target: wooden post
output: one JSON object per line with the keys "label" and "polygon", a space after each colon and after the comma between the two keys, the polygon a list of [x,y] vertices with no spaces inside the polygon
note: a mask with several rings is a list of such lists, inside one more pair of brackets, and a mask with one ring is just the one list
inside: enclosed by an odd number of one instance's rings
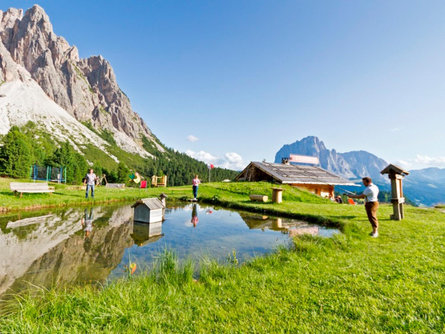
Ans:
{"label": "wooden post", "polygon": [[283,189],[281,188],[273,188],[272,201],[275,203],[282,203],[282,197]]}
{"label": "wooden post", "polygon": [[402,181],[404,177],[410,173],[405,171],[399,167],[391,164],[381,171],[381,174],[388,174],[391,184],[391,202],[393,205],[393,213],[390,217],[390,219],[395,220],[402,220],[404,217],[404,209],[403,204],[405,203],[405,199],[403,193],[403,188]]}

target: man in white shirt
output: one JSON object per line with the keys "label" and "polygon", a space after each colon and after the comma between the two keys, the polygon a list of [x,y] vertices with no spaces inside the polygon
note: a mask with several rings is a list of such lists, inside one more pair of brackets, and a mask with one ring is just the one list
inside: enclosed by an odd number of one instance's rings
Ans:
{"label": "man in white shirt", "polygon": [[378,224],[377,211],[379,207],[378,197],[379,191],[378,187],[372,183],[372,179],[369,177],[365,177],[362,179],[363,185],[367,188],[359,195],[348,195],[348,197],[355,198],[365,198],[365,208],[367,213],[368,219],[372,225],[372,229],[371,236],[374,237],[378,237]]}
{"label": "man in white shirt", "polygon": [[93,169],[90,169],[88,174],[86,174],[84,181],[85,186],[86,184],[86,198],[88,198],[89,190],[90,188],[91,190],[91,196],[94,200],[94,190],[97,177],[94,173]]}

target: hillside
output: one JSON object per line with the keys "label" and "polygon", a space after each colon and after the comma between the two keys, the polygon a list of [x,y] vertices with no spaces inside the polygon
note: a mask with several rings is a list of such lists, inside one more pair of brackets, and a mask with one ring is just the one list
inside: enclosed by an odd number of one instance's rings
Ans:
{"label": "hillside", "polygon": [[[118,145],[128,151],[145,156],[149,155],[142,147],[142,138],[147,137],[162,152],[164,148],[155,141],[151,132],[139,115],[132,110],[129,99],[118,86],[112,67],[102,56],[93,56],[86,59],[80,59],[77,48],[71,45],[62,37],[55,34],[48,16],[40,6],[36,5],[24,12],[20,9],[11,8],[4,12],[0,12],[0,37],[2,42],[0,48],[0,56],[2,60],[0,65],[2,82],[26,83],[24,90],[32,96],[45,95],[50,98],[45,101],[41,97],[40,109],[52,109],[49,100],[54,101],[60,108],[80,122],[91,122],[94,128],[111,131]],[[30,120],[45,122],[45,119],[34,114],[35,108],[26,110],[18,120],[14,115],[9,115],[8,120],[14,125],[23,125]],[[71,134],[77,133],[77,129],[59,120],[58,124]],[[2,98],[6,97],[13,108],[18,99],[13,96],[9,96],[8,92],[2,91]],[[30,82],[36,82],[41,89],[27,89]],[[91,137],[91,133],[82,128],[87,138]],[[1,132],[5,133],[6,128],[2,127]],[[54,115],[50,112],[48,118]],[[92,137],[92,143],[97,139]]]}
{"label": "hillside", "polygon": [[[154,135],[140,116],[132,110],[129,99],[119,87],[112,66],[101,56],[94,56],[80,60],[77,48],[71,45],[62,37],[55,34],[48,16],[40,6],[35,5],[26,11],[12,8],[0,13],[0,174],[18,177],[26,177],[32,163],[55,166],[64,165],[70,168],[69,182],[78,182],[87,165],[94,166],[99,172],[106,171],[112,181],[125,181],[125,175],[132,170],[147,176],[162,174],[169,175],[169,185],[180,185],[190,182],[195,172],[207,180],[208,170],[205,164],[165,146]],[[235,172],[218,168],[213,171],[213,181],[234,178]],[[11,152],[15,152],[16,161],[11,161]],[[67,149],[60,152],[62,146]]]}

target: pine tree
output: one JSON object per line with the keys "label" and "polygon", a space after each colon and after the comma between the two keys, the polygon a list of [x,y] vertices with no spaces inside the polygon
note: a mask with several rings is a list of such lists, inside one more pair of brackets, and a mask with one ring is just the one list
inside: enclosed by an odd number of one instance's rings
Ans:
{"label": "pine tree", "polygon": [[21,178],[28,177],[33,160],[32,147],[30,140],[27,136],[20,132],[20,128],[13,126],[3,138],[3,145],[0,149],[0,171],[3,173],[12,177]]}

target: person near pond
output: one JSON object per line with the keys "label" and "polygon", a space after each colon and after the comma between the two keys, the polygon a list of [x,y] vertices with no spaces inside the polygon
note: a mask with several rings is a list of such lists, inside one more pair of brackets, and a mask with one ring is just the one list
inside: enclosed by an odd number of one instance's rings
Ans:
{"label": "person near pond", "polygon": [[198,216],[197,204],[193,204],[192,211],[192,215],[191,222],[194,228],[196,227],[199,221]]}
{"label": "person near pond", "polygon": [[98,178],[97,177],[94,173],[93,169],[89,169],[89,171],[86,175],[84,179],[84,185],[86,185],[86,193],[85,198],[88,198],[90,189],[91,189],[91,196],[94,200],[94,190],[96,182]]}
{"label": "person near pond", "polygon": [[379,207],[378,197],[379,189],[376,185],[372,183],[372,179],[369,177],[364,177],[362,180],[364,187],[365,185],[365,189],[362,194],[356,195],[350,194],[346,195],[351,198],[361,198],[365,199],[365,207],[368,219],[372,226],[372,231],[370,235],[373,237],[378,237],[378,229],[379,225],[377,216],[377,212]]}
{"label": "person near pond", "polygon": [[195,178],[193,180],[193,193],[194,199],[196,202],[198,194],[198,189],[199,185],[201,182],[198,177],[198,175],[195,175]]}

